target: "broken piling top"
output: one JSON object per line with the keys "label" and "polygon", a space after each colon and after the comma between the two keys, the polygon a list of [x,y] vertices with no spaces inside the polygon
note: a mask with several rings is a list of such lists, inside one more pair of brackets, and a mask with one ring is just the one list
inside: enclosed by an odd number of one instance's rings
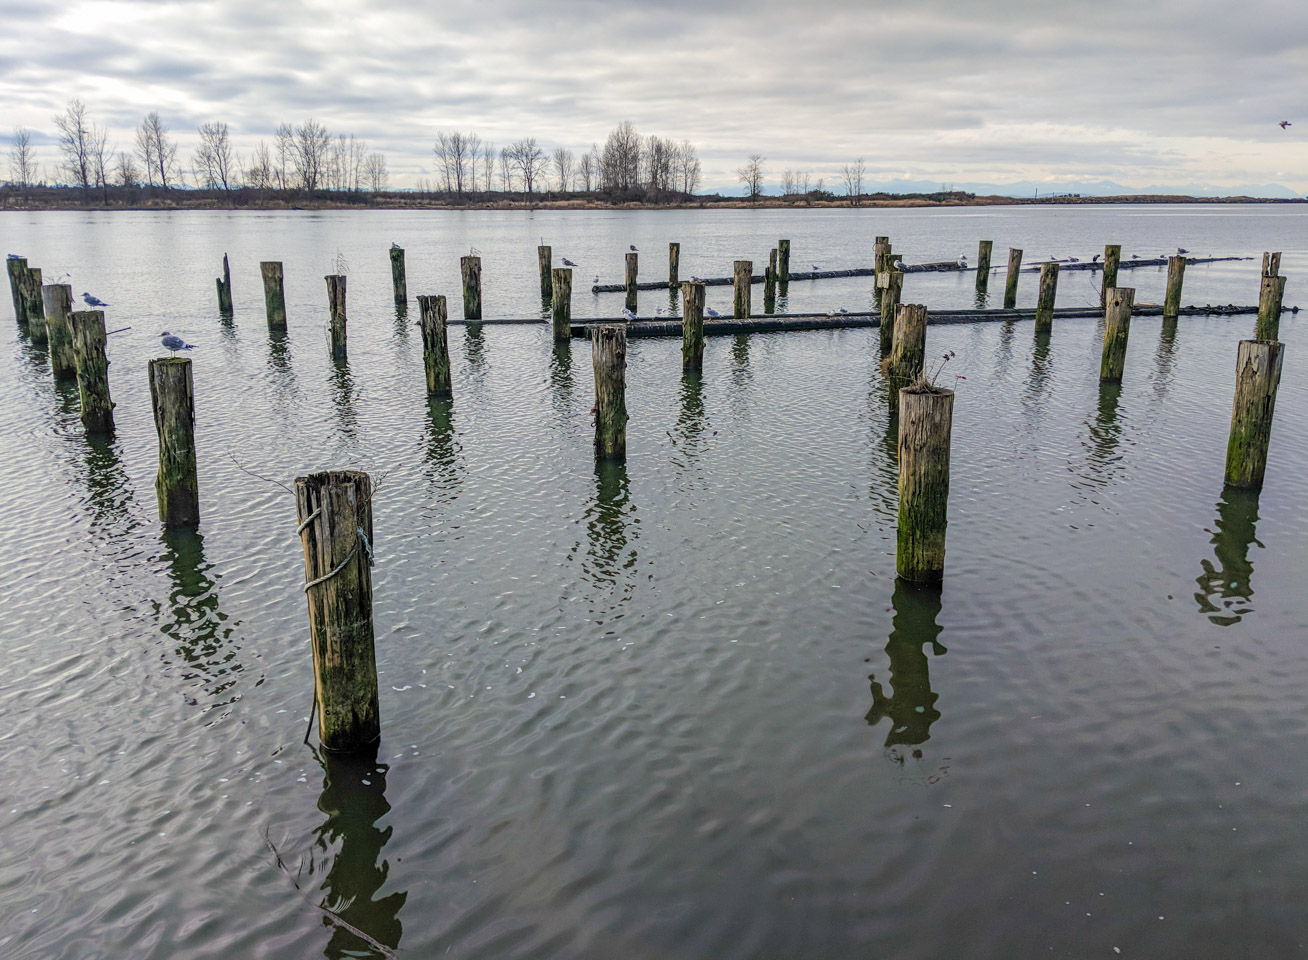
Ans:
{"label": "broken piling top", "polygon": [[1109,288],[1105,295],[1105,328],[1100,377],[1101,382],[1120,383],[1123,375],[1135,292],[1134,288]]}
{"label": "broken piling top", "polygon": [[461,258],[460,263],[462,282],[463,303],[465,320],[482,320],[482,297],[481,282],[482,266],[480,256],[470,255]]}
{"label": "broken piling top", "polygon": [[328,292],[329,318],[329,329],[332,359],[337,362],[347,359],[347,320],[346,305],[347,279],[345,275],[326,275],[325,279]]}
{"label": "broken piling top", "polygon": [[1226,483],[1235,487],[1258,489],[1263,486],[1272,423],[1284,354],[1284,345],[1277,341],[1243,340],[1238,345],[1235,391],[1226,465]]}
{"label": "broken piling top", "polygon": [[393,296],[396,304],[407,304],[407,281],[404,249],[393,243],[389,251],[393,285]]}
{"label": "broken piling top", "polygon": [[943,578],[950,469],[950,449],[954,392],[926,383],[915,383],[898,390],[899,428],[897,449],[899,473],[898,479],[897,574],[904,579],[915,582],[937,582]]}

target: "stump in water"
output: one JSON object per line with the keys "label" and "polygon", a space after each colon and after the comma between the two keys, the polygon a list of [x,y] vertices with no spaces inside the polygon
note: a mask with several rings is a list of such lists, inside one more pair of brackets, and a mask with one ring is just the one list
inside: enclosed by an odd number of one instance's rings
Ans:
{"label": "stump in water", "polygon": [[40,268],[28,268],[24,286],[25,300],[25,312],[29,327],[29,334],[33,343],[43,346],[49,340],[45,321],[42,290],[42,273]]}
{"label": "stump in water", "polygon": [[435,399],[448,400],[452,399],[451,369],[447,338],[447,305],[445,296],[419,296],[421,336],[422,335],[427,392],[428,396]]}
{"label": "stump in water", "polygon": [[571,323],[572,268],[554,268],[552,272],[552,329],[554,343],[566,342],[570,339]]}
{"label": "stump in water", "polygon": [[1111,288],[1106,292],[1105,315],[1105,328],[1100,377],[1101,382],[1120,382],[1123,375],[1135,290],[1131,288]]}
{"label": "stump in water", "polygon": [[790,251],[791,241],[788,239],[780,239],[778,242],[778,268],[779,272],[778,276],[779,282],[783,285],[789,284],[790,278]]}
{"label": "stump in water", "polygon": [[1059,265],[1055,263],[1046,263],[1041,265],[1039,280],[1037,302],[1035,313],[1035,326],[1036,332],[1051,333],[1059,269]]}
{"label": "stump in water", "polygon": [[669,279],[668,284],[669,288],[674,290],[679,287],[679,260],[680,246],[679,242],[669,242]]}
{"label": "stump in water", "polygon": [[954,393],[950,390],[926,385],[902,388],[899,392],[898,474],[897,572],[900,577],[913,582],[935,582],[942,579],[944,566],[950,463],[950,442]]}
{"label": "stump in water", "polygon": [[270,330],[284,330],[287,324],[286,317],[283,278],[283,264],[279,262],[260,262],[260,270],[262,278],[268,326]]}
{"label": "stump in water", "polygon": [[1178,317],[1182,293],[1183,278],[1186,265],[1186,258],[1182,255],[1168,257],[1168,269],[1166,290],[1163,309],[1163,316],[1173,318]]}
{"label": "stump in water", "polygon": [[901,298],[904,276],[902,271],[892,269],[883,274],[878,283],[884,280],[881,290],[879,333],[880,356],[885,357],[891,353],[894,339],[896,314]]}
{"label": "stump in water", "polygon": [[27,262],[26,258],[14,257],[6,260],[7,269],[16,321],[21,326],[27,324],[25,286],[26,282]]}
{"label": "stump in water", "polygon": [[769,315],[775,311],[775,304],[777,277],[778,251],[774,247],[770,252],[768,265],[765,269],[764,280],[764,312]]}
{"label": "stump in water", "polygon": [[389,251],[393,285],[394,302],[398,304],[407,304],[407,283],[405,257],[405,252],[403,248],[392,245]]}
{"label": "stump in water", "polygon": [[979,243],[977,265],[977,275],[975,285],[976,292],[983,295],[987,292],[991,258],[993,249],[993,240],[981,240]]}
{"label": "stump in water", "polygon": [[888,402],[892,414],[897,411],[899,393],[902,388],[912,385],[923,372],[925,357],[925,343],[928,311],[924,305],[916,304],[901,305],[897,308],[894,324],[893,342],[890,354],[882,360],[881,367],[890,387]]}
{"label": "stump in water", "polygon": [[1009,253],[1004,302],[1004,309],[1011,309],[1016,308],[1018,282],[1023,253],[1022,249],[1010,248]]}
{"label": "stump in water", "polygon": [[380,738],[380,725],[372,605],[371,567],[373,552],[372,490],[369,475],[359,471],[333,471],[298,477],[295,481],[296,506],[303,549],[315,684],[315,700],[321,745],[330,752],[365,751]]}
{"label": "stump in water", "polygon": [[73,349],[71,327],[69,318],[72,311],[72,299],[71,286],[66,284],[53,284],[42,287],[43,313],[47,327],[51,364],[54,377],[58,379],[67,379],[76,376],[76,362]]}
{"label": "stump in water", "polygon": [[228,256],[225,252],[223,259],[223,276],[216,279],[219,310],[222,316],[229,317],[233,314],[230,273]]}
{"label": "stump in water", "polygon": [[463,290],[464,320],[482,320],[481,271],[481,261],[479,256],[466,256],[461,258],[460,262]]}
{"label": "stump in water", "polygon": [[329,329],[332,359],[336,361],[346,360],[347,353],[346,275],[326,275],[325,279],[328,291],[329,307]]}
{"label": "stump in water", "polygon": [[686,282],[682,284],[683,371],[701,372],[703,367],[705,287],[704,283]]}
{"label": "stump in water", "polygon": [[1279,321],[1282,309],[1284,288],[1286,278],[1278,275],[1281,256],[1279,252],[1272,254],[1264,253],[1258,312],[1255,337],[1259,340],[1277,340],[1279,336]]}
{"label": "stump in water", "polygon": [[739,260],[733,262],[733,283],[734,287],[733,316],[737,319],[748,319],[751,315],[751,305],[752,261]]}
{"label": "stump in water", "polygon": [[110,434],[114,433],[113,403],[110,397],[107,375],[106,336],[103,311],[97,310],[71,312],[70,321],[81,409],[81,418],[87,433]]}
{"label": "stump in water", "polygon": [[604,324],[591,327],[592,354],[595,385],[595,455],[600,459],[625,460],[627,413],[625,405],[626,327],[620,324]]}
{"label": "stump in water", "polygon": [[1108,291],[1117,287],[1117,280],[1121,256],[1121,244],[1106,244],[1103,259],[1103,276],[1101,282],[1101,305],[1106,304]]}
{"label": "stump in water", "polygon": [[1226,464],[1226,484],[1236,487],[1258,489],[1263,485],[1270,434],[1283,359],[1283,344],[1276,341],[1245,340],[1239,343],[1235,392]]}
{"label": "stump in water", "polygon": [[200,520],[194,430],[194,399],[191,361],[187,358],[169,357],[149,360],[148,373],[153,414],[159,441],[158,455],[159,465],[155,483],[160,517],[166,528],[197,526]]}
{"label": "stump in water", "polygon": [[546,301],[552,301],[553,296],[552,275],[552,247],[548,245],[538,245],[538,269],[541,300]]}
{"label": "stump in water", "polygon": [[637,309],[638,281],[638,252],[630,252],[625,255],[625,307],[634,313]]}

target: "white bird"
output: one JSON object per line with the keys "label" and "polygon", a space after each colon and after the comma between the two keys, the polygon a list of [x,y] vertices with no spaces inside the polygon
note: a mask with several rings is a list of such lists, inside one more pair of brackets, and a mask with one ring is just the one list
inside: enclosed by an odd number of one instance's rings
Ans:
{"label": "white bird", "polygon": [[828,315],[830,316],[844,315],[848,313],[847,309],[843,307],[830,310]]}
{"label": "white bird", "polygon": [[164,348],[169,350],[174,357],[177,350],[191,350],[193,345],[188,344],[181,338],[164,331],[161,335],[161,344]]}
{"label": "white bird", "polygon": [[401,249],[398,243],[394,242],[392,242],[391,247],[391,249]]}
{"label": "white bird", "polygon": [[564,257],[561,262],[564,266],[571,267],[575,267],[579,265]]}
{"label": "white bird", "polygon": [[636,321],[638,318],[631,310],[624,307],[622,311],[622,314],[625,319],[629,321]]}
{"label": "white bird", "polygon": [[702,283],[701,278],[692,275],[690,279],[692,283]]}
{"label": "white bird", "polygon": [[956,262],[957,266],[961,268],[965,268],[967,266],[966,255],[960,255]]}
{"label": "white bird", "polygon": [[893,269],[902,273],[904,269],[904,264],[902,259],[897,259],[893,261],[892,268]]}
{"label": "white bird", "polygon": [[657,307],[655,313],[656,317],[661,317],[665,315],[666,309],[663,307]]}
{"label": "white bird", "polygon": [[109,305],[88,292],[84,292],[82,295],[83,300],[90,306],[107,306]]}
{"label": "white bird", "polygon": [[600,280],[600,279],[599,275],[595,275],[593,282],[595,284],[599,284]]}
{"label": "white bird", "polygon": [[721,316],[719,312],[714,309],[710,307],[705,309],[705,313],[707,317],[714,318],[718,318]]}

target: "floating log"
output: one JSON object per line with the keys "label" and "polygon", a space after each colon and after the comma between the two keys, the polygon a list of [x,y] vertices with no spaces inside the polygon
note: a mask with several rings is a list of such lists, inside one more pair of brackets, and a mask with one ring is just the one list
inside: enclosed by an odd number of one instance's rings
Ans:
{"label": "floating log", "polygon": [[69,317],[74,352],[82,421],[87,433],[111,435],[114,431],[113,403],[110,397],[107,373],[106,336],[103,310],[73,311]]}
{"label": "floating log", "polygon": [[1226,484],[1235,487],[1259,489],[1263,484],[1276,396],[1282,369],[1284,345],[1277,341],[1244,340],[1239,343],[1235,392],[1226,464]]}
{"label": "floating log", "polygon": [[669,242],[669,271],[668,288],[674,290],[679,287],[679,260],[680,246],[679,242]]}
{"label": "floating log", "polygon": [[1106,292],[1105,311],[1105,331],[1101,362],[1100,382],[1116,383],[1122,380],[1135,292],[1134,288],[1111,288]]}
{"label": "floating log", "polygon": [[186,357],[151,358],[147,366],[153,414],[159,441],[158,454],[159,465],[155,482],[160,518],[166,528],[197,526],[200,519],[194,429],[194,397],[191,360]]}
{"label": "floating log", "polygon": [[633,251],[625,254],[625,282],[626,304],[627,309],[633,312],[637,309],[638,271],[638,253]]}
{"label": "floating log", "polygon": [[482,270],[480,256],[466,256],[461,258],[460,263],[463,291],[463,311],[465,320],[482,320],[481,274]]}
{"label": "floating log", "polygon": [[358,471],[333,471],[298,477],[295,481],[296,505],[305,563],[305,575],[315,683],[315,701],[321,746],[331,752],[354,752],[368,749],[381,737],[374,637],[371,573],[373,546],[372,488],[368,474]]}
{"label": "floating log", "polygon": [[407,304],[407,284],[405,254],[404,249],[393,244],[389,250],[389,254],[392,276],[394,300],[396,304]]}
{"label": "floating log", "polygon": [[446,329],[448,316],[446,298],[442,296],[418,296],[420,310],[420,324],[423,346],[427,393],[431,399],[452,400],[451,370]]}
{"label": "floating log", "polygon": [[928,385],[905,387],[899,390],[898,477],[897,574],[904,579],[915,582],[937,582],[943,578],[949,484],[953,391]]}
{"label": "floating log", "polygon": [[784,285],[789,283],[792,278],[790,270],[790,255],[791,241],[788,239],[780,239],[778,242],[778,258],[779,282]]}
{"label": "floating log", "polygon": [[48,334],[45,322],[42,289],[42,272],[40,268],[28,268],[24,287],[25,301],[25,313],[28,323],[30,338],[34,344],[45,345],[48,341]]}
{"label": "floating log", "polygon": [[890,353],[882,362],[882,369],[890,386],[889,403],[892,413],[896,411],[901,388],[912,385],[923,372],[925,357],[925,344],[928,310],[923,304],[900,304],[895,315],[893,341]]}
{"label": "floating log", "polygon": [[11,289],[11,293],[16,320],[20,327],[27,325],[25,288],[27,271],[27,259],[20,257],[9,257],[6,261],[7,270]]}
{"label": "floating log", "polygon": [[1035,329],[1037,333],[1048,333],[1052,331],[1052,326],[1059,269],[1059,263],[1046,263],[1041,266],[1038,289],[1037,304],[1035,318]]}
{"label": "floating log", "polygon": [[991,259],[993,248],[993,240],[980,240],[979,244],[976,270],[977,274],[975,288],[977,293],[983,295],[987,293]]}
{"label": "floating log", "polygon": [[1178,316],[1181,301],[1183,277],[1186,265],[1186,257],[1179,256],[1168,257],[1168,271],[1163,313],[1164,318],[1174,318]]}
{"label": "floating log", "polygon": [[1117,280],[1121,257],[1121,244],[1106,244],[1103,259],[1103,275],[1101,281],[1101,295],[1100,300],[1101,304],[1107,304],[1107,291],[1117,287]]}
{"label": "floating log", "polygon": [[76,362],[73,347],[70,320],[72,309],[72,297],[71,286],[66,284],[52,284],[42,287],[43,313],[47,329],[51,364],[53,375],[56,379],[68,379],[76,376]]}
{"label": "floating log", "polygon": [[218,303],[220,315],[230,317],[233,313],[230,273],[228,255],[224,252],[223,261],[223,276],[216,278]]}
{"label": "floating log", "polygon": [[593,327],[591,331],[592,354],[595,386],[595,448],[597,458],[604,460],[620,460],[625,459],[627,414],[625,400],[626,328],[619,324],[604,324]]}
{"label": "floating log", "polygon": [[279,262],[261,262],[260,266],[265,302],[267,321],[270,330],[285,330],[287,325],[283,277],[283,264]]}
{"label": "floating log", "polygon": [[552,272],[552,329],[554,342],[566,341],[569,339],[571,324],[571,304],[572,268],[554,268]]}
{"label": "floating log", "polygon": [[1272,254],[1264,253],[1263,266],[1260,290],[1259,306],[1255,337],[1259,340],[1279,340],[1279,320],[1282,309],[1283,295],[1286,278],[1279,275],[1281,252]]}
{"label": "floating log", "polygon": [[740,260],[734,262],[734,282],[733,316],[737,319],[748,318],[751,314],[751,293],[752,261]]}
{"label": "floating log", "polygon": [[885,284],[881,292],[879,335],[880,355],[884,357],[890,354],[893,346],[894,328],[894,318],[900,304],[904,277],[903,271],[891,269],[878,279],[878,284],[884,278]]}
{"label": "floating log", "polygon": [[705,287],[702,283],[686,282],[681,285],[683,302],[682,309],[683,371],[701,372],[703,364]]}
{"label": "floating log", "polygon": [[346,360],[347,353],[346,275],[326,275],[325,279],[328,291],[329,309],[329,323],[331,354],[333,361]]}
{"label": "floating log", "polygon": [[1008,266],[1004,299],[1004,309],[1011,309],[1016,307],[1018,282],[1021,266],[1023,251],[1017,248],[1010,248],[1009,253]]}

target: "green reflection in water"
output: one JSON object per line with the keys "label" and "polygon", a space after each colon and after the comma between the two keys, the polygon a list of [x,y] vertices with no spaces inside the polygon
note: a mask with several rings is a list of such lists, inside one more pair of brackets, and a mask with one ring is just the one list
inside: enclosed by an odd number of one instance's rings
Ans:
{"label": "green reflection in water", "polygon": [[549,366],[550,396],[552,407],[557,418],[562,423],[571,422],[574,410],[574,397],[575,387],[571,341],[566,340],[553,345]]}
{"label": "green reflection in water", "polygon": [[621,609],[634,592],[638,555],[634,544],[638,537],[637,526],[640,522],[630,496],[629,482],[625,462],[596,461],[594,478],[595,493],[582,518],[586,532],[586,546],[579,542],[573,546],[569,559],[580,559],[580,575],[577,587],[590,598],[592,615],[598,625],[604,623],[606,618],[616,619],[622,616]]}
{"label": "green reflection in water", "polygon": [[461,490],[463,474],[462,451],[454,425],[455,406],[451,400],[428,399],[426,438],[424,454],[427,465],[426,475],[437,492],[437,498],[440,502],[449,503],[456,500]]}
{"label": "green reflection in water", "polygon": [[343,440],[350,441],[357,439],[358,425],[358,416],[355,407],[357,393],[347,359],[333,360],[330,378],[333,390],[332,399]]}
{"label": "green reflection in water", "polygon": [[1263,546],[1256,538],[1256,525],[1258,518],[1259,494],[1255,491],[1226,487],[1217,505],[1217,518],[1214,528],[1210,530],[1215,559],[1204,558],[1201,562],[1202,574],[1196,579],[1199,589],[1194,595],[1200,610],[1214,624],[1226,626],[1238,623],[1251,612],[1253,564],[1248,555],[1251,546]]}
{"label": "green reflection in water", "polygon": [[[892,600],[894,614],[890,636],[885,651],[889,658],[892,696],[888,696],[875,674],[869,675],[873,705],[864,718],[869,725],[876,727],[884,717],[891,722],[884,746],[891,750],[892,759],[903,760],[895,748],[902,746],[916,747],[930,739],[930,726],[941,717],[935,706],[938,696],[930,689],[929,662],[922,646],[931,644],[933,656],[941,656],[947,652],[937,639],[942,629],[936,622],[941,609],[941,591],[939,585],[915,585],[897,578]],[[921,750],[913,750],[913,757],[921,758]]]}

